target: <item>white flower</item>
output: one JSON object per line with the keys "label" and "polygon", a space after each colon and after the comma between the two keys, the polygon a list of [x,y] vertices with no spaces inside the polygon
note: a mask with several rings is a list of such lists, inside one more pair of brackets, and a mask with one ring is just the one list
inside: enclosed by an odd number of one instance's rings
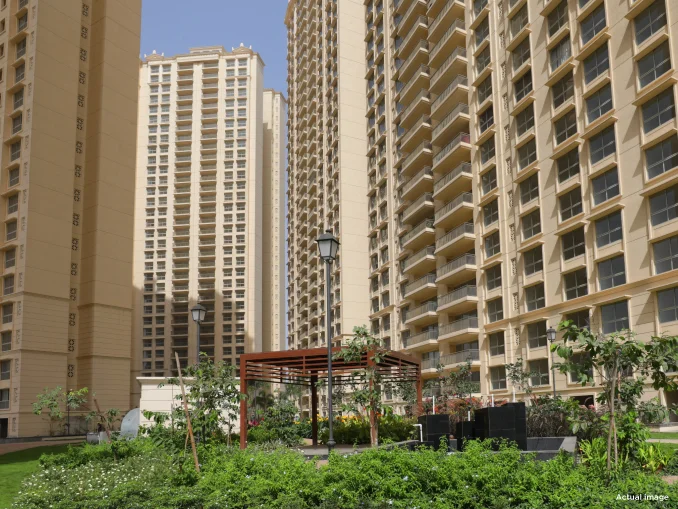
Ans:
{"label": "white flower", "polygon": [[408,481],[409,477],[407,475],[403,477],[404,482],[405,481]]}

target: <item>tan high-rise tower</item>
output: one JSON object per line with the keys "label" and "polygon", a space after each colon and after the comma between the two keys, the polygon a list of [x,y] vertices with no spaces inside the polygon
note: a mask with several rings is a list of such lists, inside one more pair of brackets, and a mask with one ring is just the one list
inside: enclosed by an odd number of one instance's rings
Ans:
{"label": "tan high-rise tower", "polygon": [[[327,334],[335,343],[351,336],[354,326],[366,325],[368,320],[367,221],[366,139],[364,63],[364,4],[358,0],[291,0],[287,8],[288,48],[289,134],[288,141],[288,347],[298,349],[324,345]],[[338,259],[333,265],[331,290],[332,318],[331,331],[325,331],[325,269],[314,240],[325,230],[331,230],[341,243]]]}
{"label": "tan high-rise tower", "polygon": [[73,389],[87,386],[103,408],[129,408],[133,210],[141,1],[81,0],[0,0],[0,87],[3,140],[1,186],[2,192],[2,346],[0,354],[0,437],[47,434],[50,428],[45,418],[33,415],[31,405],[44,387]]}
{"label": "tan high-rise tower", "polygon": [[[224,360],[238,366],[240,354],[279,348],[284,321],[283,288],[280,270],[283,263],[283,198],[285,98],[280,93],[263,89],[263,62],[258,53],[242,46],[229,52],[220,46],[193,48],[186,54],[169,57],[149,55],[141,65],[135,232],[135,302],[132,376],[164,376],[175,371],[174,352],[178,352],[182,365],[195,362],[197,355],[197,328],[191,317],[191,308],[198,302],[208,310],[201,327],[200,350],[216,361]],[[137,398],[139,385],[132,381],[133,401]]]}

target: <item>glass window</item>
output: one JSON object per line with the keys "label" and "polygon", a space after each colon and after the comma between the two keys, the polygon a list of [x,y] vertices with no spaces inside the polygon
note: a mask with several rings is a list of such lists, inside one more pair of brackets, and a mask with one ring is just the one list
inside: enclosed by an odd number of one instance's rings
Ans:
{"label": "glass window", "polygon": [[492,95],[492,77],[490,76],[485,79],[477,88],[478,92],[478,103],[481,104],[488,98]]}
{"label": "glass window", "polygon": [[574,91],[573,74],[569,72],[566,76],[553,85],[552,89],[553,101],[553,107],[557,108],[574,95]]}
{"label": "glass window", "polygon": [[12,249],[5,251],[4,257],[5,261],[4,267],[7,269],[15,266],[16,258],[16,249]]}
{"label": "glass window", "polygon": [[678,136],[674,135],[645,150],[645,157],[646,161],[648,178],[651,179],[658,176],[671,169],[678,166]]}
{"label": "glass window", "polygon": [[593,187],[593,197],[594,205],[597,205],[619,195],[619,181],[617,168],[616,167],[591,180],[592,181]]}
{"label": "glass window", "polygon": [[543,259],[542,246],[537,247],[525,252],[523,255],[523,259],[525,275],[528,276],[543,270]]}
{"label": "glass window", "polygon": [[668,42],[664,42],[646,56],[642,58],[638,61],[638,76],[640,87],[643,88],[655,80],[669,70],[671,66],[669,47]]}
{"label": "glass window", "polygon": [[520,183],[521,204],[524,205],[535,199],[539,197],[539,192],[538,175],[539,174],[535,173]]}
{"label": "glass window", "polygon": [[531,373],[530,382],[530,386],[541,386],[550,384],[550,375],[549,368],[548,359],[541,359],[529,361],[529,369]]}
{"label": "glass window", "polygon": [[507,388],[506,375],[506,371],[504,366],[499,366],[490,368],[491,382],[492,390],[499,390]]}
{"label": "glass window", "polygon": [[643,126],[644,132],[648,133],[675,118],[675,107],[673,86],[649,100],[642,106]]}
{"label": "glass window", "polygon": [[666,12],[664,0],[657,0],[637,16],[634,20],[636,39],[636,43],[640,44],[666,25]]}
{"label": "glass window", "polygon": [[479,123],[480,133],[484,132],[494,124],[494,120],[493,109],[492,105],[491,105],[481,113],[478,116]]}
{"label": "glass window", "polygon": [[520,137],[534,127],[534,109],[532,103],[516,115],[516,126],[517,136]]}
{"label": "glass window", "polygon": [[488,45],[476,58],[476,70],[477,74],[482,73],[485,69],[491,62],[490,48]]}
{"label": "glass window", "polygon": [[488,316],[488,320],[490,323],[498,321],[503,319],[503,307],[502,298],[501,297],[494,299],[487,302]]}
{"label": "glass window", "polygon": [[523,238],[525,241],[541,232],[540,212],[538,209],[523,217],[521,221],[522,222]]}
{"label": "glass window", "polygon": [[529,94],[532,90],[532,75],[531,71],[528,71],[518,79],[514,82],[515,99],[516,104]]}
{"label": "glass window", "polygon": [[581,31],[582,45],[584,45],[588,42],[606,26],[605,8],[603,3],[581,22]]}
{"label": "glass window", "polygon": [[0,380],[10,380],[11,366],[11,360],[2,360],[4,361],[0,361]]}
{"label": "glass window", "polygon": [[571,49],[570,38],[571,37],[567,36],[560,41],[550,52],[550,69],[552,73],[554,71],[568,60],[571,56]]}
{"label": "glass window", "polygon": [[499,253],[500,251],[500,238],[499,233],[500,232],[496,231],[485,238],[484,242],[485,248],[485,253],[487,259]]}
{"label": "glass window", "polygon": [[481,175],[481,179],[482,187],[483,194],[486,194],[497,187],[497,178],[496,167],[493,167],[492,169]]}
{"label": "glass window", "polygon": [[573,217],[579,214],[583,211],[582,202],[581,188],[578,187],[563,195],[559,198],[561,221],[564,221]]}
{"label": "glass window", "polygon": [[678,287],[677,287],[657,292],[658,310],[658,315],[660,323],[672,322],[678,320]]}
{"label": "glass window", "polygon": [[658,242],[653,245],[655,272],[658,274],[673,270],[678,269],[678,235]]}
{"label": "glass window", "polygon": [[537,160],[536,143],[534,138],[523,145],[522,145],[518,150],[518,159],[519,169],[521,170],[525,168]]}
{"label": "glass window", "polygon": [[564,320],[572,321],[575,326],[579,328],[590,328],[590,316],[588,310],[584,310],[566,314],[564,317]]}
{"label": "glass window", "polygon": [[475,30],[475,42],[477,48],[482,43],[488,37],[489,33],[489,17],[483,20],[477,27]]}
{"label": "glass window", "polygon": [[569,300],[584,296],[588,294],[588,286],[586,269],[582,268],[573,272],[568,273],[564,275],[564,283],[566,300]]}
{"label": "glass window", "polygon": [[678,217],[678,186],[673,186],[656,193],[650,196],[651,224],[654,226],[667,222]]}
{"label": "glass window", "polygon": [[601,291],[626,283],[624,256],[620,255],[610,259],[602,261],[598,264],[598,272],[599,286]]}
{"label": "glass window", "polygon": [[576,110],[572,109],[555,122],[555,128],[556,142],[558,145],[577,133]]}
{"label": "glass window", "polygon": [[621,240],[623,236],[621,211],[617,211],[610,214],[596,221],[595,220],[596,238],[596,244],[599,248],[617,241]]}
{"label": "glass window", "polygon": [[592,137],[589,142],[590,158],[590,164],[593,165],[615,153],[616,149],[616,142],[615,138],[614,125],[608,127],[598,134]]}
{"label": "glass window", "polygon": [[611,87],[609,83],[586,99],[587,113],[588,122],[590,123],[612,109],[613,105]]}
{"label": "glass window", "polygon": [[584,60],[584,71],[585,83],[589,83],[609,69],[609,55],[607,42],[605,44],[593,52],[589,57]]}
{"label": "glass window", "polygon": [[8,351],[12,349],[12,332],[10,331],[4,331],[1,335],[1,351]]}
{"label": "glass window", "polygon": [[501,263],[486,270],[486,285],[488,291],[497,288],[501,287],[502,282],[501,271]]}
{"label": "glass window", "polygon": [[554,10],[549,13],[547,18],[548,22],[548,30],[549,36],[552,36],[558,32],[568,21],[568,3],[566,0],[562,0],[557,6]]}
{"label": "glass window", "polygon": [[544,283],[539,283],[525,289],[526,303],[527,310],[531,311],[545,307],[545,298]]}
{"label": "glass window", "polygon": [[514,71],[520,68],[523,64],[529,60],[530,56],[530,39],[528,35],[513,51],[512,54],[512,63]]}
{"label": "glass window", "polygon": [[511,31],[511,36],[514,37],[527,25],[528,21],[528,12],[527,5],[524,5],[513,18],[510,19]]}
{"label": "glass window", "polygon": [[498,221],[499,212],[498,207],[498,200],[495,199],[487,205],[483,207],[484,226],[487,226],[497,221]]}
{"label": "glass window", "polygon": [[548,343],[547,338],[547,327],[546,321],[542,321],[528,324],[526,328],[527,330],[528,342],[529,348],[541,348],[547,346]]}
{"label": "glass window", "polygon": [[490,351],[490,355],[492,356],[505,355],[505,346],[504,331],[489,334]]}
{"label": "glass window", "polygon": [[562,248],[564,260],[568,260],[576,257],[585,254],[585,237],[584,228],[582,227],[565,234],[561,237]]}
{"label": "glass window", "polygon": [[558,177],[558,181],[561,183],[566,181],[580,173],[580,166],[578,149],[574,149],[563,156],[557,159]]}
{"label": "glass window", "polygon": [[485,142],[480,146],[481,164],[484,164],[490,161],[495,155],[495,145],[494,136]]}
{"label": "glass window", "polygon": [[615,303],[601,306],[601,316],[603,327],[603,333],[607,334],[630,328],[629,327],[628,310],[627,300],[623,300]]}

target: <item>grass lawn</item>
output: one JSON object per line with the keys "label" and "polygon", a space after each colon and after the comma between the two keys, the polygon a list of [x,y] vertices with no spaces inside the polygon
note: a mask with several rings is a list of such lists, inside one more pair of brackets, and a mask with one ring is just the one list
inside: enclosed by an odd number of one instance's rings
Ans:
{"label": "grass lawn", "polygon": [[19,490],[22,480],[28,475],[37,470],[39,464],[38,460],[42,454],[56,454],[65,452],[69,445],[59,445],[57,446],[43,446],[5,454],[0,456],[0,509],[6,509],[10,506],[16,494]]}
{"label": "grass lawn", "polygon": [[651,432],[650,434],[652,439],[678,439],[678,432]]}

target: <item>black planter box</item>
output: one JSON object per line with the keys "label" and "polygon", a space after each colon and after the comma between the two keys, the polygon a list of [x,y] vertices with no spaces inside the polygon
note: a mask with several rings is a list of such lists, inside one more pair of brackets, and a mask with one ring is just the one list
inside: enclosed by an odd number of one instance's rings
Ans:
{"label": "black planter box", "polygon": [[457,441],[457,450],[463,451],[464,445],[465,442],[474,438],[474,433],[473,422],[469,421],[465,421],[463,422],[457,422],[455,428],[455,437]]}
{"label": "black planter box", "polygon": [[426,437],[430,435],[437,435],[442,434],[449,435],[451,431],[449,415],[445,414],[438,414],[434,415],[424,415],[418,417],[418,423],[422,425],[422,430],[425,440],[429,440]]}

